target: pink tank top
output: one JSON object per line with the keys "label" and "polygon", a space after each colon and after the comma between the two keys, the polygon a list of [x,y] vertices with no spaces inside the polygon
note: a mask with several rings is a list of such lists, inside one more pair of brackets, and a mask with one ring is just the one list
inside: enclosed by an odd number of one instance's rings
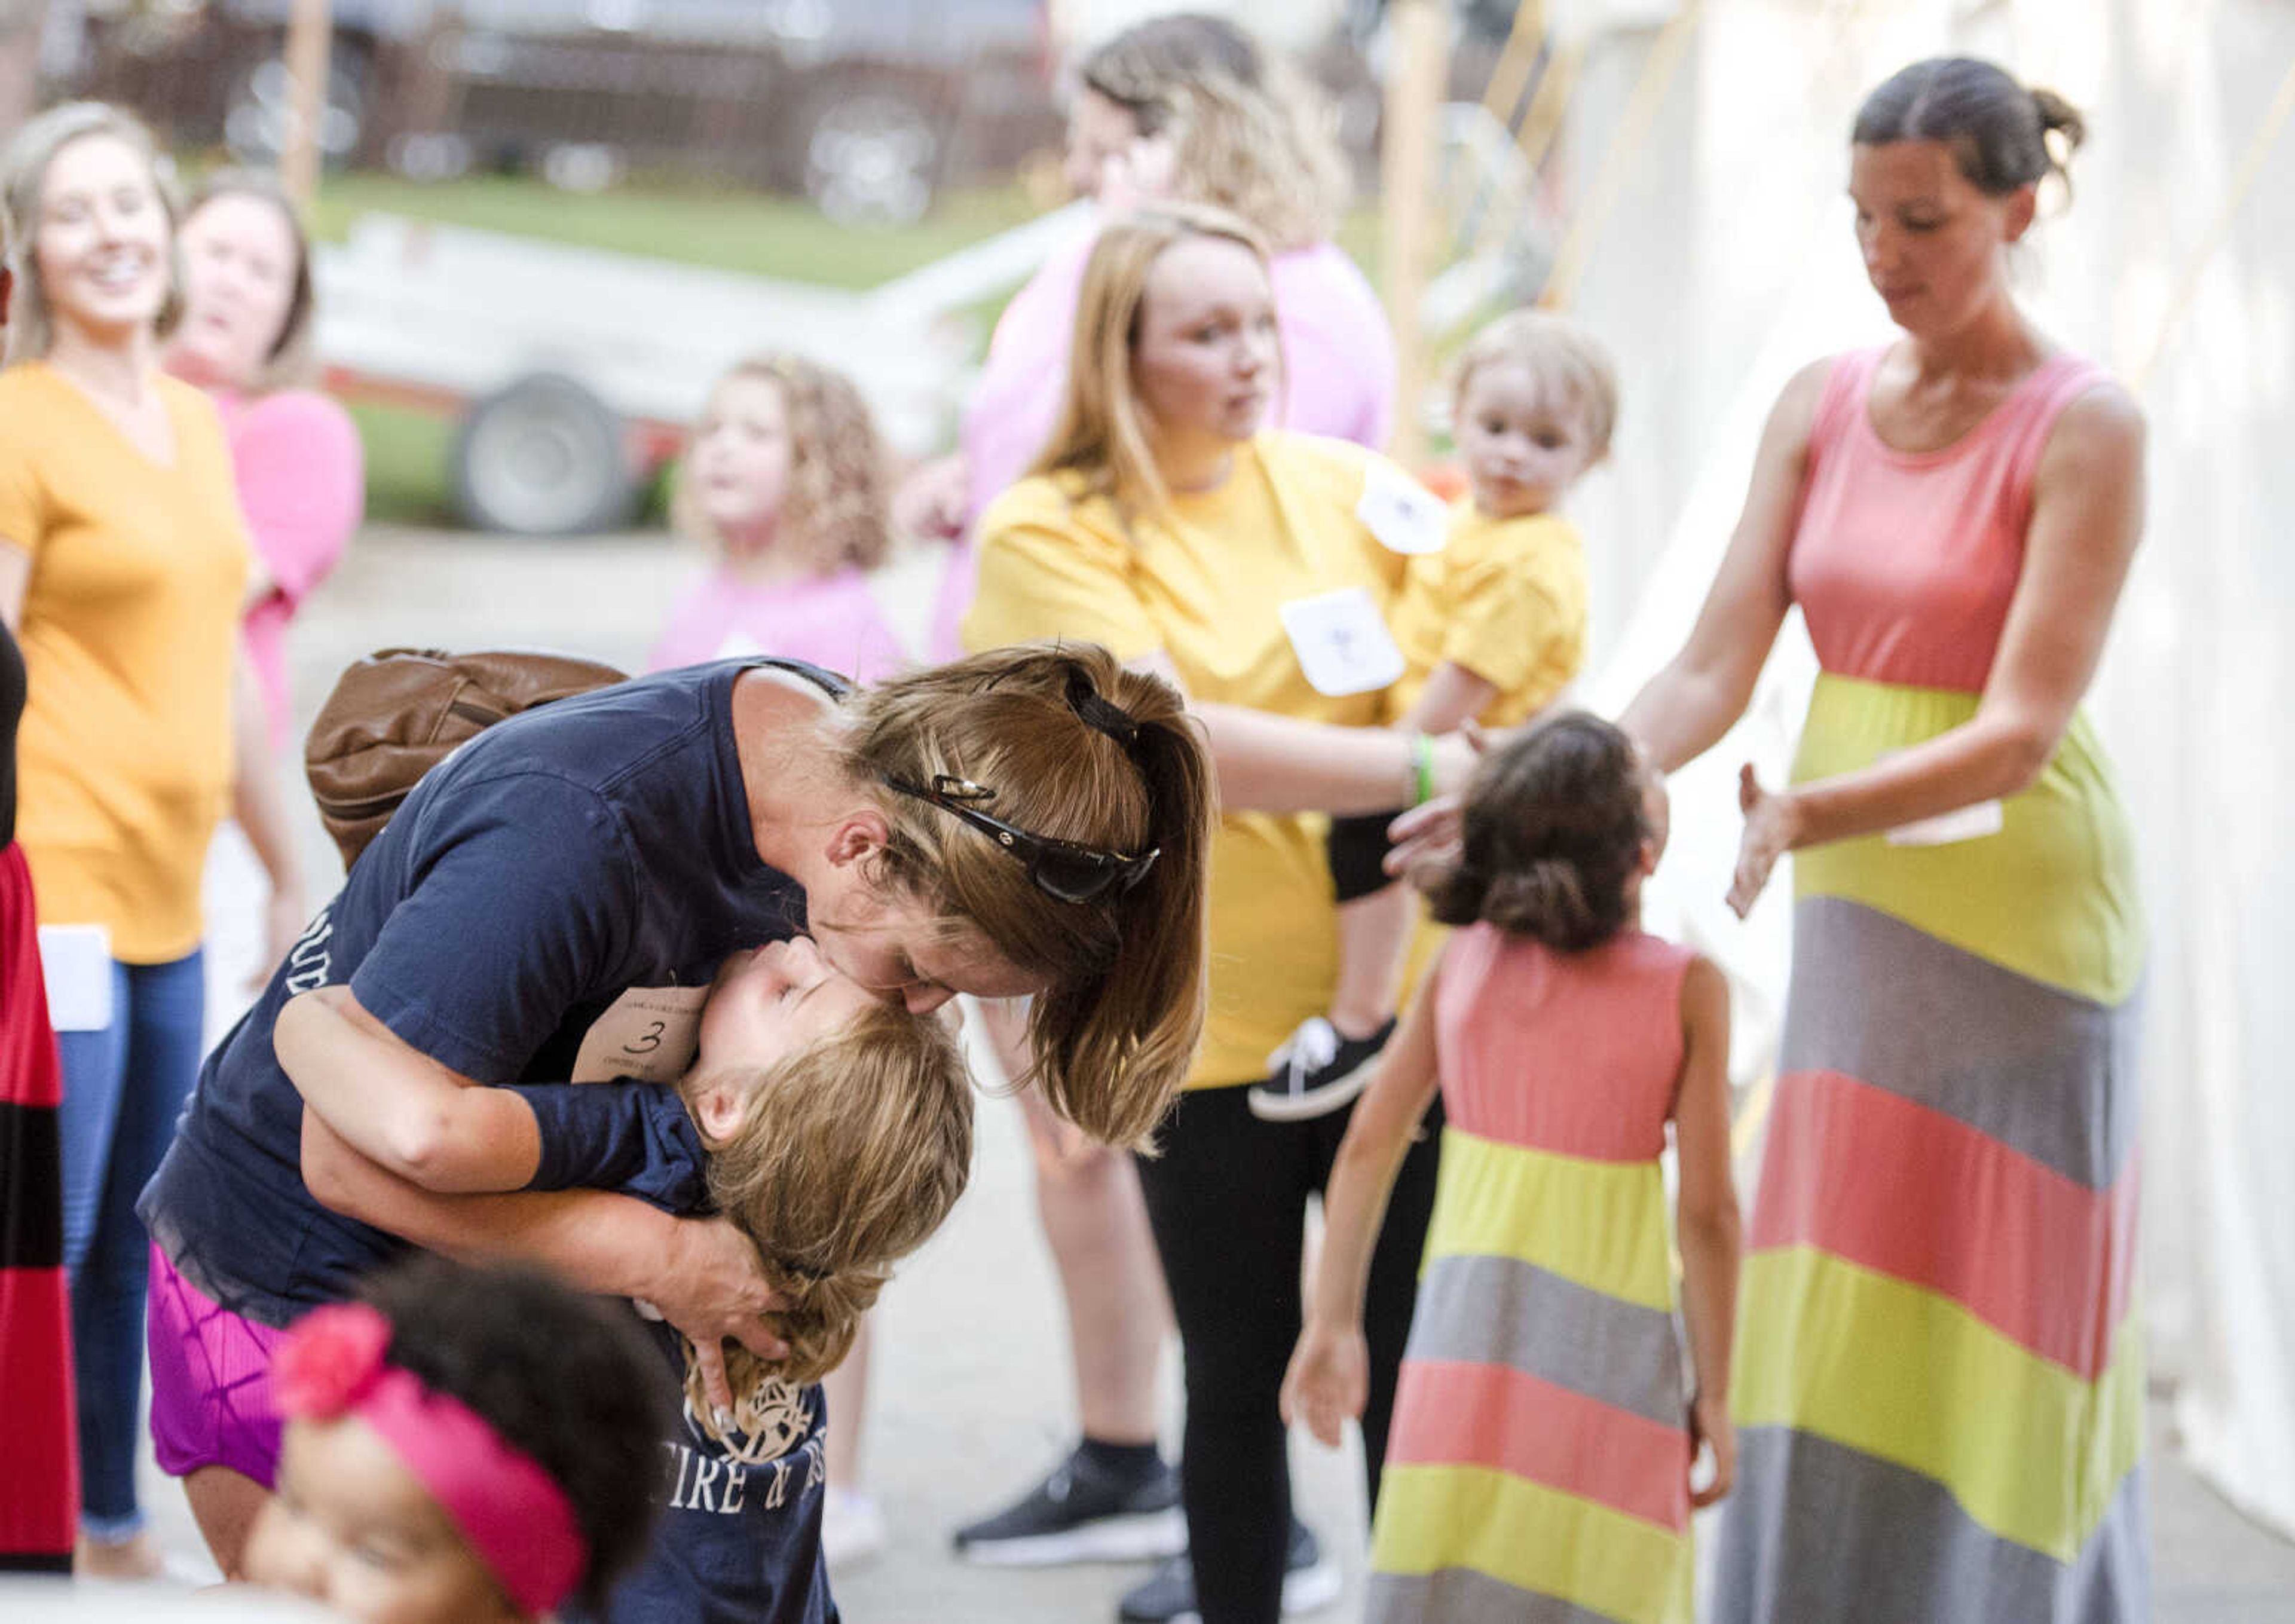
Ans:
{"label": "pink tank top", "polygon": [[1449,1125],[1486,1139],[1589,1159],[1626,1163],[1654,1159],[1663,1149],[1683,1055],[1680,986],[1693,955],[1688,949],[1634,930],[1580,953],[1564,953],[1489,925],[1474,925],[1454,933],[1442,959],[1436,1004],[1438,1065]]}
{"label": "pink tank top", "polygon": [[1883,349],[1842,355],[1833,364],[1811,428],[1807,474],[1788,565],[1789,591],[1802,608],[1820,665],[1828,673],[1893,684],[1974,692],[1984,688],[2021,573],[2035,470],[2057,417],[2072,400],[2106,379],[2103,370],[2079,356],[2061,353],[2044,362],[1972,429],[1940,451],[1910,453],[1890,448],[1873,428],[1868,400]]}

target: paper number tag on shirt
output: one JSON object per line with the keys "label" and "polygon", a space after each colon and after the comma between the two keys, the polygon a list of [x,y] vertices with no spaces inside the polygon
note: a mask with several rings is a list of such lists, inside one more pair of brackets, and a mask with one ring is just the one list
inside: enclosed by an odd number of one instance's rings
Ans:
{"label": "paper number tag on shirt", "polygon": [[600,1082],[625,1077],[649,1082],[674,1082],[690,1070],[697,1052],[701,1011],[709,992],[707,985],[627,989],[589,1028],[578,1050],[571,1081]]}
{"label": "paper number tag on shirt", "polygon": [[38,926],[37,934],[52,1028],[60,1032],[103,1031],[112,1024],[114,978],[108,929],[100,924]]}
{"label": "paper number tag on shirt", "polygon": [[1389,463],[1376,461],[1369,464],[1355,515],[1384,546],[1399,554],[1416,555],[1441,551],[1446,542],[1450,511],[1441,499]]}
{"label": "paper number tag on shirt", "polygon": [[1367,590],[1356,587],[1293,600],[1279,606],[1278,614],[1308,682],[1318,692],[1330,698],[1381,690],[1402,676],[1406,661]]}
{"label": "paper number tag on shirt", "polygon": [[1995,798],[1900,826],[1887,832],[1887,843],[1893,846],[1929,846],[1953,844],[1985,837],[2000,832],[2005,821],[2002,802]]}

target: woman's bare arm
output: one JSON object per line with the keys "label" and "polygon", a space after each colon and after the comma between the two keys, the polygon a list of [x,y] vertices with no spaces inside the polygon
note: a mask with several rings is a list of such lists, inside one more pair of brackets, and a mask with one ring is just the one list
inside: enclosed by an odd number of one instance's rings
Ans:
{"label": "woman's bare arm", "polygon": [[1791,602],[1785,565],[1806,470],[1809,437],[1830,361],[1806,366],[1784,388],[1764,428],[1744,507],[1727,552],[1689,638],[1681,651],[1644,687],[1620,719],[1620,726],[1640,741],[1662,771],[1671,771],[1713,746],[1743,714]]}

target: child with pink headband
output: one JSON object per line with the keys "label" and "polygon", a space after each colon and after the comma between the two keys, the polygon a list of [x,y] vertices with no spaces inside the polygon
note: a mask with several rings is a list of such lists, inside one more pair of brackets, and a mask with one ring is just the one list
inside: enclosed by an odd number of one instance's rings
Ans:
{"label": "child with pink headband", "polygon": [[577,1598],[594,1605],[645,1548],[655,1515],[648,1493],[666,1409],[665,1383],[646,1347],[607,1306],[522,1269],[469,1268],[423,1256],[375,1277],[355,1302],[318,1308],[291,1328],[277,1351],[270,1377],[286,1424],[276,1489],[249,1536],[245,1567],[250,1583],[313,1596],[343,1617],[372,1624],[483,1624],[544,1619]]}

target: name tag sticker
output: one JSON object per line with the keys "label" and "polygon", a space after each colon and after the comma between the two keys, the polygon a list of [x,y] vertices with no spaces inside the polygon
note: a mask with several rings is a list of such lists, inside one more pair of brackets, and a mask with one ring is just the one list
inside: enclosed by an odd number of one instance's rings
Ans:
{"label": "name tag sticker", "polygon": [[1887,843],[1893,846],[1932,846],[1969,841],[2000,833],[2005,822],[2002,802],[1995,798],[1907,824],[1887,831]]}
{"label": "name tag sticker", "polygon": [[103,1031],[112,1024],[114,977],[108,928],[100,924],[38,926],[37,934],[52,1024],[56,1032]]}
{"label": "name tag sticker", "polygon": [[1404,674],[1405,659],[1366,589],[1354,587],[1290,601],[1279,606],[1278,615],[1309,684],[1318,692],[1332,698],[1384,690]]}
{"label": "name tag sticker", "polygon": [[690,1069],[697,1054],[701,1010],[710,990],[706,985],[628,989],[589,1027],[577,1054],[571,1082],[604,1082],[625,1077],[649,1082],[674,1082]]}
{"label": "name tag sticker", "polygon": [[1389,463],[1376,461],[1369,465],[1355,515],[1379,542],[1392,551],[1409,556],[1442,551],[1447,538],[1450,511],[1441,499]]}

